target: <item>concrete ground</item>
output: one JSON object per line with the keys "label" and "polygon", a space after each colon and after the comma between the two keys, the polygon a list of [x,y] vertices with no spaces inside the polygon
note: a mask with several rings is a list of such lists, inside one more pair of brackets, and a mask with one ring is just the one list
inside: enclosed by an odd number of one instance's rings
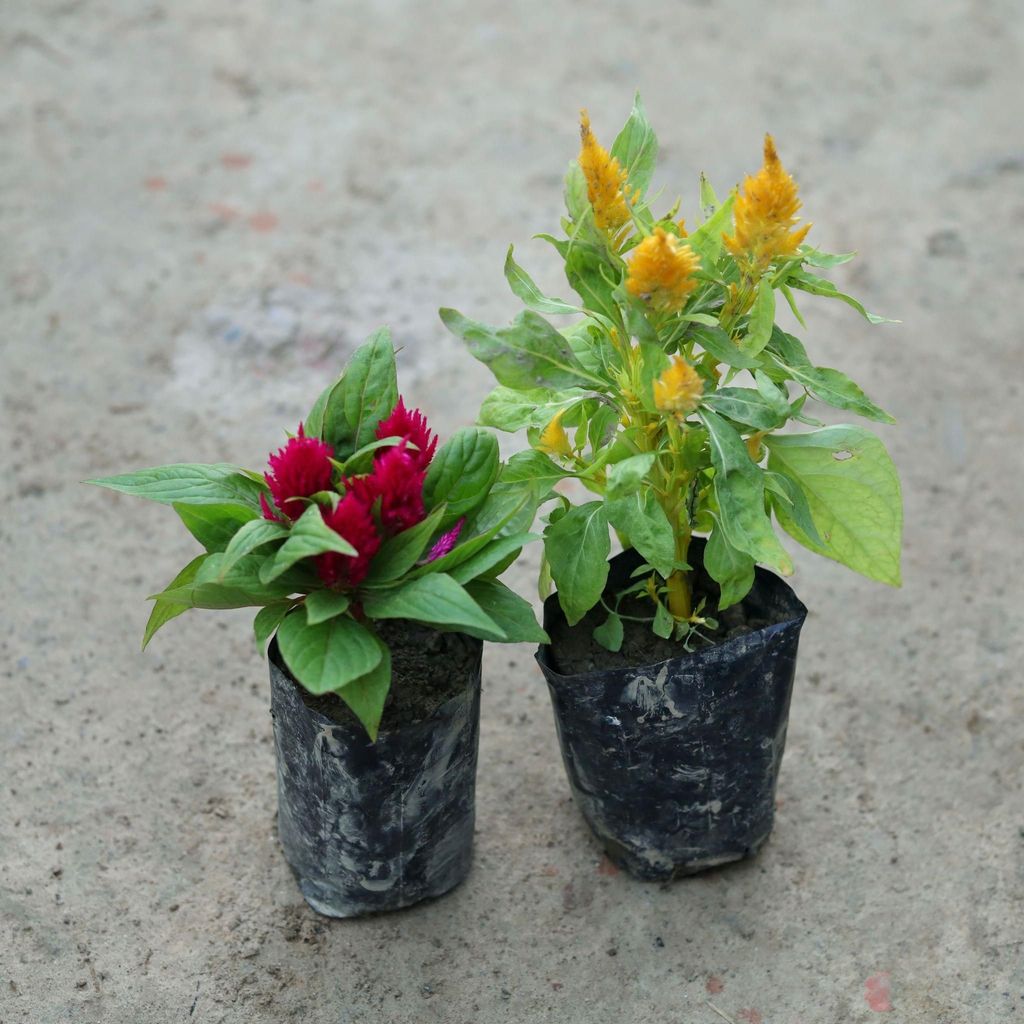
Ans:
{"label": "concrete ground", "polygon": [[[1019,112],[1024,14],[1013,0],[863,2],[575,4],[565,0],[455,3],[7,0],[1,21],[2,389],[3,712],[0,716],[0,1022],[232,1023],[627,1022],[770,1024],[998,1024],[1024,1019],[1024,819],[1021,663],[1021,414],[1024,145]],[[469,882],[443,900],[398,915],[345,923],[322,919],[305,907],[277,847],[267,671],[251,645],[247,613],[195,614],[175,622],[141,655],[144,599],[194,553],[171,511],[80,486],[88,476],[183,459],[260,465],[359,339],[385,320],[400,339],[404,388],[443,433],[471,420],[491,378],[458,350],[435,315],[442,303],[497,322],[517,309],[500,273],[508,242],[548,289],[566,294],[548,250],[529,235],[557,224],[562,170],[575,151],[577,109],[585,104],[609,141],[640,87],[664,146],[658,181],[693,220],[699,169],[725,188],[758,165],[761,133],[769,128],[799,181],[818,245],[862,254],[835,276],[903,326],[871,328],[845,307],[807,301],[810,346],[822,364],[842,366],[901,421],[884,435],[904,475],[907,521],[904,589],[888,590],[798,551],[797,590],[812,610],[804,635],[775,835],[757,860],[665,887],[635,882],[607,866],[568,797],[544,687],[527,647],[487,650],[476,859]],[[511,578],[528,595],[535,551]]]}

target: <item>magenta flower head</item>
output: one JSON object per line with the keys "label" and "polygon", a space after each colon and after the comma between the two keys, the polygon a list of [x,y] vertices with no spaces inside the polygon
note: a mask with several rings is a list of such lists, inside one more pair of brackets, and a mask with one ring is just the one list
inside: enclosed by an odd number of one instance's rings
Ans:
{"label": "magenta flower head", "polygon": [[373,557],[380,547],[381,540],[368,506],[356,493],[349,491],[333,510],[323,510],[322,515],[324,523],[355,547],[357,555],[351,556],[333,552],[327,552],[316,556],[317,571],[325,584],[331,587],[351,588],[357,586],[365,579]]}
{"label": "magenta flower head", "polygon": [[461,517],[451,529],[440,536],[425,557],[424,562],[429,563],[438,559],[449,553],[454,547],[460,535],[465,522],[465,517]]}
{"label": "magenta flower head", "polygon": [[[264,475],[276,507],[287,519],[294,520],[299,518],[307,507],[305,502],[297,499],[310,498],[314,493],[331,489],[333,468],[330,460],[333,455],[333,449],[318,438],[307,437],[300,422],[297,436],[292,438],[276,454],[269,457],[269,470]],[[265,518],[275,520],[280,518],[270,507],[265,495],[261,495],[261,504]]]}
{"label": "magenta flower head", "polygon": [[402,437],[418,448],[408,452],[417,467],[425,470],[429,465],[437,448],[438,438],[429,428],[425,417],[419,409],[409,410],[405,406],[403,397],[399,397],[398,402],[389,416],[378,424],[376,435],[378,440],[393,437]]}
{"label": "magenta flower head", "polygon": [[368,475],[349,480],[345,484],[371,508],[379,500],[379,513],[382,526],[387,535],[395,535],[424,520],[425,512],[422,493],[425,473],[404,443],[386,450],[375,460],[372,472]]}

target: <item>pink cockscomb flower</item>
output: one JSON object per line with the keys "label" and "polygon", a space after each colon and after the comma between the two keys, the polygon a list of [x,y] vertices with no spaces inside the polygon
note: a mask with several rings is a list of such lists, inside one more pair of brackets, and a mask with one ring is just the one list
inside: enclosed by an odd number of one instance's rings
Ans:
{"label": "pink cockscomb flower", "polygon": [[[333,449],[318,438],[307,437],[300,422],[297,436],[290,439],[287,444],[269,458],[269,470],[264,475],[277,509],[292,521],[299,518],[307,506],[304,501],[294,499],[310,498],[314,493],[331,489],[333,468],[330,460],[333,455]],[[280,518],[270,506],[265,495],[261,495],[261,504],[265,519],[276,519]]]}
{"label": "pink cockscomb flower", "polygon": [[459,519],[453,527],[439,538],[431,548],[424,560],[425,563],[430,563],[449,553],[456,544],[465,522],[465,517]]}
{"label": "pink cockscomb flower", "polygon": [[397,534],[423,520],[425,513],[422,494],[425,472],[417,463],[403,443],[387,450],[375,460],[372,473],[346,481],[346,485],[370,508],[379,500],[379,511],[381,524],[388,535]]}
{"label": "pink cockscomb flower", "polygon": [[365,579],[373,557],[379,549],[381,541],[372,516],[366,503],[356,493],[349,491],[333,510],[322,510],[323,522],[356,548],[357,555],[351,556],[333,552],[326,552],[316,556],[317,571],[325,584],[331,587],[351,588],[356,586]]}
{"label": "pink cockscomb flower", "polygon": [[378,424],[376,434],[378,440],[393,437],[401,437],[415,445],[417,450],[410,450],[409,454],[419,468],[426,469],[429,465],[437,448],[438,438],[429,428],[425,417],[419,409],[409,410],[405,406],[403,397],[399,397],[398,402],[389,416]]}

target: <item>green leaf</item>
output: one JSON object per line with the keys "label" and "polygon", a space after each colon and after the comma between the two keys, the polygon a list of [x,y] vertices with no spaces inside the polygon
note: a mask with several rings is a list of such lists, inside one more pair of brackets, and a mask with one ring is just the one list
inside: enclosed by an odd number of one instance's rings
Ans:
{"label": "green leaf", "polygon": [[669,609],[662,603],[658,602],[656,607],[655,616],[652,625],[653,632],[658,636],[664,639],[670,638],[675,628],[675,621]]}
{"label": "green leaf", "polygon": [[772,430],[782,425],[788,417],[788,404],[786,408],[786,415],[780,416],[759,391],[754,389],[725,387],[703,396],[703,405],[736,422],[760,430]]}
{"label": "green leaf", "polygon": [[755,577],[755,561],[748,554],[735,548],[728,540],[720,523],[717,519],[706,545],[704,555],[704,567],[708,574],[720,585],[721,594],[718,605],[718,611],[723,610],[741,601],[751,590]]}
{"label": "green leaf", "polygon": [[426,509],[432,509],[443,504],[447,507],[439,525],[443,530],[474,510],[484,501],[497,478],[500,468],[498,445],[495,436],[483,428],[461,428],[438,450],[427,472],[423,488],[423,497]]}
{"label": "green leaf", "polygon": [[767,471],[763,474],[764,481],[770,504],[778,516],[778,508],[781,503],[783,510],[802,531],[816,544],[822,543],[811,515],[808,500],[798,483],[782,473]]}
{"label": "green leaf", "polygon": [[351,603],[351,598],[349,594],[325,589],[312,590],[306,597],[304,604],[307,623],[313,625],[326,621],[347,611]]}
{"label": "green leaf", "polygon": [[268,641],[275,632],[292,607],[292,602],[284,602],[268,605],[260,609],[255,616],[253,626],[257,647],[262,655]]}
{"label": "green leaf", "polygon": [[489,366],[500,384],[517,389],[528,389],[540,387],[560,388],[586,386],[594,381],[579,363],[565,338],[543,318],[530,310],[525,310],[516,317],[509,328],[496,329],[469,319],[451,308],[440,310],[441,319],[454,334],[464,340],[471,353],[479,360]]}
{"label": "green leaf", "polygon": [[774,507],[781,527],[803,546],[840,562],[868,577],[892,585],[900,585],[900,556],[902,525],[902,500],[897,471],[881,441],[863,428],[842,425],[805,433],[765,438],[770,453],[768,467],[794,481],[805,494],[821,543],[813,541],[779,502]]}
{"label": "green leaf", "polygon": [[398,579],[412,569],[424,553],[432,536],[440,527],[445,511],[445,506],[441,505],[436,508],[421,522],[403,531],[385,542],[373,558],[366,581],[369,586],[384,583]]}
{"label": "green leaf", "polygon": [[522,533],[499,538],[491,542],[470,558],[450,570],[450,575],[459,583],[466,585],[472,580],[488,572],[511,555],[518,553],[525,544],[541,538],[536,534]]}
{"label": "green leaf", "polygon": [[288,538],[272,557],[265,561],[260,571],[260,579],[265,585],[276,579],[302,559],[327,552],[332,552],[352,556],[357,554],[356,548],[324,523],[319,506],[312,504],[292,526]]}
{"label": "green leaf", "polygon": [[529,426],[544,427],[558,411],[567,409],[588,397],[588,392],[581,389],[572,389],[559,391],[548,389],[536,389],[520,390],[499,386],[486,397],[479,412],[479,424],[507,431],[516,431]]}
{"label": "green leaf", "polygon": [[[142,649],[145,650],[155,633],[165,624],[188,610],[188,606],[158,598],[155,602],[145,628]],[[164,590],[175,590],[191,584],[207,556],[201,554],[185,566],[168,585]]]}
{"label": "green leaf", "polygon": [[754,371],[755,384],[758,392],[780,419],[784,421],[794,414],[793,405],[789,402],[788,392],[784,385],[776,385],[764,371],[759,369]]}
{"label": "green leaf", "polygon": [[[565,251],[565,273],[570,286],[576,291],[586,309],[606,317],[613,323],[619,323],[621,319],[614,293],[621,276],[621,270],[610,266],[604,253],[595,246],[584,244],[572,244]],[[615,280],[610,282],[605,274],[614,274]],[[555,386],[568,386],[564,384]]]}
{"label": "green leaf", "polygon": [[705,269],[713,272],[723,249],[722,234],[731,227],[733,206],[736,198],[735,189],[706,221],[684,240],[702,257]]}
{"label": "green leaf", "polygon": [[340,462],[333,460],[337,468],[343,473],[349,475],[359,475],[371,471],[375,454],[385,448],[396,447],[401,444],[406,444],[410,451],[418,450],[416,445],[403,436],[391,436],[372,441],[351,454],[348,458]]}
{"label": "green leaf", "polygon": [[857,252],[851,252],[835,254],[825,252],[809,246],[801,246],[800,251],[800,256],[803,261],[818,268],[828,269],[848,262],[856,256]]}
{"label": "green leaf", "polygon": [[294,581],[283,579],[271,586],[260,580],[259,571],[264,559],[258,555],[246,555],[222,573],[223,552],[206,555],[193,580],[174,586],[154,596],[153,600],[169,602],[188,608],[226,609],[277,603],[295,591]]}
{"label": "green leaf", "polygon": [[719,200],[710,182],[703,172],[701,172],[699,182],[699,191],[701,211],[705,220],[712,216],[719,205]]}
{"label": "green leaf", "polygon": [[658,140],[649,122],[638,91],[635,96],[632,111],[625,125],[613,143],[611,154],[627,172],[629,185],[640,190],[641,194],[646,193],[654,171],[658,150]]}
{"label": "green leaf", "polygon": [[745,552],[755,560],[773,566],[786,576],[793,572],[791,559],[778,540],[764,506],[764,483],[762,471],[753,463],[741,437],[728,423],[711,410],[704,408],[698,414],[708,430],[712,464],[715,470],[713,489],[719,508],[721,526],[733,547]]}
{"label": "green leaf", "polygon": [[545,552],[562,608],[570,625],[574,625],[599,601],[607,581],[610,546],[607,512],[603,501],[593,501],[572,508],[556,522],[548,526],[545,532]]}
{"label": "green leaf", "polygon": [[742,351],[722,328],[699,325],[689,329],[686,340],[692,339],[716,360],[732,367],[743,369],[752,369],[761,365],[761,360]]}
{"label": "green leaf", "polygon": [[504,633],[482,610],[459,583],[448,574],[436,573],[409,581],[393,589],[368,592],[364,602],[364,612],[372,619],[406,619],[429,624],[434,624],[450,629],[475,629],[490,639],[504,640]]}
{"label": "green leaf", "polygon": [[342,377],[339,377],[324,389],[317,398],[303,422],[304,429],[307,436],[323,438],[324,415],[327,405],[335,389],[340,389],[342,385]]}
{"label": "green leaf", "polygon": [[521,299],[529,309],[542,314],[574,314],[582,312],[581,308],[569,304],[561,300],[545,296],[526,272],[513,259],[513,246],[510,245],[507,253],[504,270],[506,278],[514,294]]}
{"label": "green leaf", "polygon": [[383,647],[371,632],[348,616],[335,617],[314,625],[308,625],[305,615],[297,612],[285,617],[277,632],[278,645],[284,661],[295,678],[311,693],[317,695],[340,690],[354,680],[366,675],[382,661]]}
{"label": "green leaf", "polygon": [[366,674],[348,683],[336,692],[366,729],[371,741],[376,741],[385,703],[392,683],[391,651],[378,639],[381,655],[379,663]]}
{"label": "green leaf", "polygon": [[373,441],[378,423],[389,415],[397,402],[398,396],[394,349],[388,328],[379,328],[353,353],[338,384],[333,387],[326,401],[323,413],[323,439],[341,453],[357,450]]}
{"label": "green leaf", "polygon": [[755,356],[764,349],[771,337],[775,318],[775,295],[770,278],[766,277],[761,279],[747,325],[747,333],[740,345],[747,354]]}
{"label": "green leaf", "polygon": [[816,399],[836,408],[852,411],[866,418],[881,422],[894,423],[894,418],[872,402],[858,386],[844,374],[835,369],[812,366],[803,345],[797,338],[777,329],[773,335],[769,350],[779,368],[805,387]]}
{"label": "green leaf", "polygon": [[662,576],[667,578],[672,572],[676,562],[675,533],[663,509],[651,493],[644,489],[632,494],[607,502],[607,513],[609,521],[628,541]]}
{"label": "green leaf", "polygon": [[607,478],[606,496],[610,499],[622,497],[635,492],[643,483],[654,463],[656,457],[654,453],[644,453],[629,457],[608,467]]}
{"label": "green leaf", "polygon": [[840,300],[853,308],[872,324],[893,323],[901,322],[887,318],[868,312],[860,302],[847,294],[840,292],[834,283],[826,279],[815,276],[800,270],[793,270],[786,277],[787,284],[809,293],[821,296]]}
{"label": "green leaf", "polygon": [[549,643],[549,637],[537,622],[531,605],[501,582],[493,579],[476,579],[466,584],[466,590],[482,609],[501,629],[509,642]]}
{"label": "green leaf", "polygon": [[575,475],[558,465],[542,452],[532,449],[515,453],[501,469],[499,480],[504,483],[537,482],[540,494],[545,495],[550,493],[552,487],[561,480]]}
{"label": "green leaf", "polygon": [[242,525],[260,517],[253,507],[232,504],[190,505],[176,503],[172,506],[188,530],[208,552],[219,552],[224,550],[234,535]]}
{"label": "green leaf", "polygon": [[499,480],[491,489],[484,502],[473,516],[472,529],[477,534],[490,533],[495,536],[526,532],[533,524],[539,502],[539,488],[536,481],[528,480],[507,483]]}
{"label": "green leaf", "polygon": [[234,535],[224,551],[224,556],[221,566],[221,572],[225,573],[240,559],[267,544],[288,536],[289,529],[281,523],[263,519],[253,519],[243,525]]}
{"label": "green leaf", "polygon": [[611,612],[604,623],[594,629],[592,634],[594,639],[604,648],[613,652],[618,652],[621,648],[624,637],[624,631],[622,621],[618,614]]}
{"label": "green leaf", "polygon": [[166,504],[209,505],[239,505],[259,511],[259,495],[268,489],[229,464],[173,464],[141,470],[129,474],[88,480],[87,483]]}

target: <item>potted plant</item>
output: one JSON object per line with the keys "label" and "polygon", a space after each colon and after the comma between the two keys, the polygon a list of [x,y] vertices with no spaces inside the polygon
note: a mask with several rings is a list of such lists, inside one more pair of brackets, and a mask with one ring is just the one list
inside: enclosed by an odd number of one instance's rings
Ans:
{"label": "potted plant", "polygon": [[496,483],[501,468],[495,437],[481,428],[462,429],[440,448],[420,411],[407,409],[399,394],[390,333],[381,329],[356,351],[339,379],[323,392],[294,436],[271,458],[265,475],[227,465],[178,464],[90,482],[171,505],[204,549],[156,596],[142,646],[167,622],[191,608],[257,607],[254,630],[261,649],[268,641],[278,781],[280,840],[307,903],[326,915],[345,917],[402,907],[452,889],[468,873],[473,831],[482,641],[546,640],[528,605],[497,579],[527,541],[536,506],[530,488]]}
{"label": "potted plant", "polygon": [[[898,586],[902,510],[898,475],[880,440],[858,425],[823,425],[806,407],[811,400],[879,422],[893,422],[847,375],[815,364],[796,335],[775,323],[779,297],[803,327],[798,294],[837,298],[875,324],[881,320],[816,272],[847,262],[854,254],[829,254],[805,243],[809,225],[798,226],[798,189],[766,136],[763,166],[721,202],[703,176],[700,185],[701,224],[689,233],[675,206],[660,216],[647,195],[658,149],[639,98],[609,153],[599,144],[583,112],[580,153],[566,176],[564,236],[539,235],[557,249],[578,302],[545,295],[507,251],[505,278],[527,308],[507,327],[493,328],[445,308],[440,317],[494,373],[499,385],[482,404],[481,423],[509,431],[526,429],[531,448],[510,458],[505,477],[534,481],[554,504],[545,528],[542,597],[553,582],[558,592],[545,603],[545,626],[552,640],[537,654],[550,688],[565,764],[576,802],[612,858],[642,878],[666,878],[753,854],[770,833],[799,634],[806,610],[783,579],[793,568],[774,526],[801,544],[876,580]],[[612,531],[625,549],[610,561]],[[781,434],[793,421],[814,429]],[[549,317],[572,317],[568,327],[555,327]],[[566,490],[591,499],[570,502]]]}

